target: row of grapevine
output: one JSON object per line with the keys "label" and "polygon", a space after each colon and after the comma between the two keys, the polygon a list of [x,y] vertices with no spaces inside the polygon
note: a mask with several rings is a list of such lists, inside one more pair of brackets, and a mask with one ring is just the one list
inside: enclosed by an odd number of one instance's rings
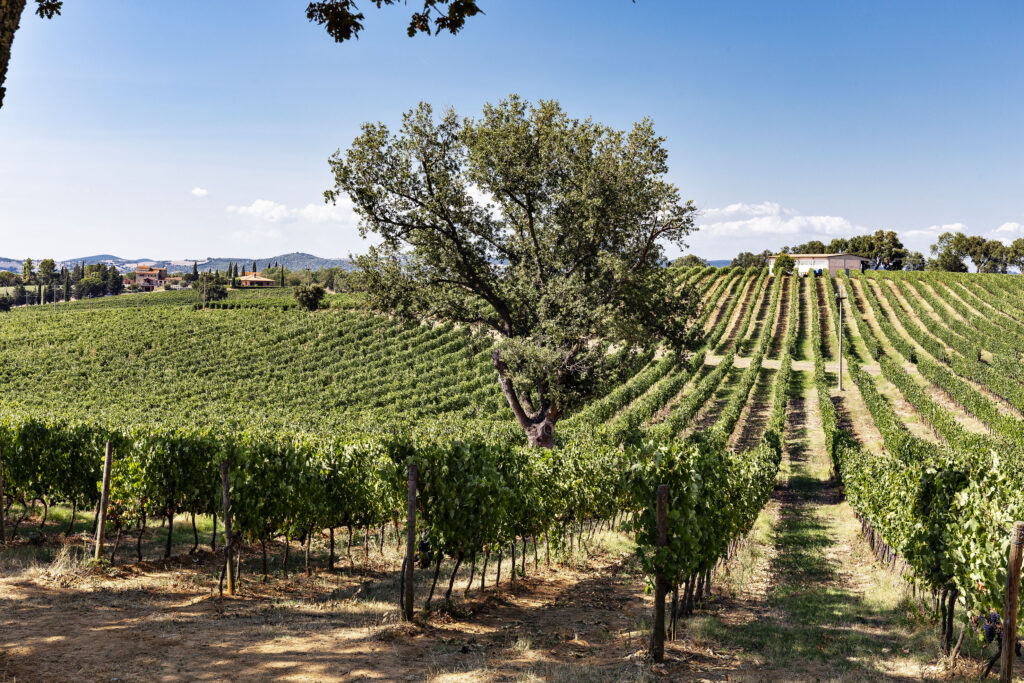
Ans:
{"label": "row of grapevine", "polygon": [[908,302],[917,317],[913,321],[902,308],[895,309],[905,329],[932,357],[947,365],[958,375],[970,380],[1000,396],[1020,410],[1024,405],[1024,387],[1011,375],[1004,373],[1002,367],[995,367],[981,360],[981,349],[969,341],[951,334],[949,330],[929,316],[922,304],[905,289],[906,282],[896,281],[898,288],[904,292],[904,300]]}
{"label": "row of grapevine", "polygon": [[[732,366],[735,350],[731,347],[722,360],[675,409],[666,420],[649,430],[656,443],[672,443],[656,450],[652,458],[631,465],[637,480],[631,490],[634,508],[647,501],[633,522],[643,568],[652,578],[659,569],[671,586],[685,586],[687,594],[692,595],[695,583],[706,585],[711,570],[719,559],[728,553],[730,544],[747,533],[773,490],[781,455],[792,363],[789,343],[783,346],[780,368],[775,378],[772,407],[766,430],[757,448],[737,453],[727,449],[727,441],[769,344],[772,326],[765,323],[759,335],[751,365],[714,428],[681,441],[672,441],[714,391]],[[668,545],[658,547],[654,490],[658,484],[666,484],[669,492]],[[781,278],[775,278],[768,310],[778,309],[782,284]],[[796,337],[796,296],[788,310],[788,337]]]}
{"label": "row of grapevine", "polygon": [[[841,475],[848,500],[870,529],[877,533],[911,567],[915,579],[949,596],[950,606],[959,599],[970,610],[988,610],[1001,604],[1008,523],[1022,512],[1022,506],[991,448],[992,442],[982,435],[967,433],[962,426],[941,410],[899,364],[884,355],[882,344],[875,339],[851,287],[850,307],[867,346],[880,361],[882,371],[948,441],[936,445],[913,436],[877,388],[874,379],[862,369],[852,350],[845,349],[850,372],[876,427],[882,435],[884,450],[878,454],[858,446],[852,437],[829,420],[825,428],[836,470]],[[862,280],[864,294],[880,328],[900,354],[913,351],[883,313],[869,287]]]}
{"label": "row of grapevine", "polygon": [[[943,439],[956,449],[961,449],[970,452],[1001,451],[1006,452],[1006,445],[981,434],[974,433],[965,429],[946,408],[929,397],[923,388],[892,358],[884,356],[879,359],[882,373],[900,392]],[[867,286],[866,295],[888,341],[902,357],[913,363],[917,363],[919,370],[923,366],[930,369],[935,367],[927,358],[919,359],[915,350],[897,331],[888,320],[871,288]],[[890,300],[889,305],[894,306],[897,302]]]}

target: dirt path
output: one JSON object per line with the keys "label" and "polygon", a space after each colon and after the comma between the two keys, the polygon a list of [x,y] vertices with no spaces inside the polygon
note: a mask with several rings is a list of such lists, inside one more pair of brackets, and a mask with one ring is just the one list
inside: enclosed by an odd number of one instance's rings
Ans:
{"label": "dirt path", "polygon": [[[98,573],[63,576],[59,583],[44,575],[0,576],[0,681],[224,681],[387,681],[642,680],[646,675],[641,651],[647,646],[652,602],[624,535],[599,534],[605,546],[588,559],[578,555],[571,563],[545,571],[542,550],[540,571],[509,586],[507,557],[502,585],[459,602],[456,611],[410,625],[398,622],[393,591],[386,590],[396,569],[390,565],[281,581],[273,577],[266,586],[245,575],[239,598],[215,600],[206,570],[213,557],[182,558],[169,564],[121,567],[108,576]],[[458,580],[456,594],[461,597],[466,579]],[[426,591],[417,593],[420,607]]]}
{"label": "dirt path", "polygon": [[798,290],[796,294],[800,299],[798,308],[799,318],[797,325],[797,339],[796,352],[793,357],[793,361],[802,360],[813,360],[813,350],[811,341],[809,287],[807,278],[803,277],[798,280]]}
{"label": "dirt path", "polygon": [[787,277],[783,280],[779,303],[772,330],[772,339],[765,357],[772,359],[778,359],[787,333],[792,283],[792,278]]}
{"label": "dirt path", "polygon": [[753,305],[753,298],[757,283],[757,278],[753,277],[749,277],[742,291],[736,295],[741,297],[739,303],[734,310],[732,316],[727,324],[726,333],[718,343],[716,349],[726,349],[731,347],[737,342],[736,337],[743,320],[749,307]]}
{"label": "dirt path", "polygon": [[714,329],[721,320],[724,315],[729,303],[733,297],[738,295],[737,289],[743,280],[742,275],[730,281],[728,276],[724,276],[721,284],[715,286],[714,291],[708,293],[705,297],[705,301],[715,301],[713,313],[705,323],[704,330],[707,333]]}
{"label": "dirt path", "polygon": [[818,300],[818,309],[814,314],[818,315],[823,346],[822,351],[824,358],[829,359],[836,358],[838,353],[838,344],[835,335],[827,293],[824,282],[824,277],[815,277],[813,285],[816,289]]}
{"label": "dirt path", "polygon": [[728,371],[719,386],[708,400],[702,406],[684,430],[682,435],[683,439],[691,434],[703,432],[711,428],[719,418],[722,410],[737,387],[737,381],[744,368],[732,367]]}
{"label": "dirt path", "polygon": [[752,538],[754,544],[766,546],[748,582],[757,589],[722,598],[704,615],[691,620],[686,637],[691,649],[698,646],[715,653],[723,664],[708,671],[707,679],[752,680],[918,680],[936,677],[940,673],[927,664],[933,645],[931,633],[922,625],[925,620],[908,601],[904,581],[876,563],[860,534],[860,524],[830,476],[816,394],[809,373],[795,372],[785,441],[786,447],[777,489]]}
{"label": "dirt path", "polygon": [[765,369],[762,367],[748,400],[744,407],[730,440],[730,445],[734,450],[741,451],[756,447],[764,433],[767,423],[771,416],[773,393],[777,371]]}
{"label": "dirt path", "polygon": [[750,354],[764,324],[773,324],[775,311],[772,311],[772,323],[767,322],[769,305],[771,301],[771,295],[775,280],[770,276],[766,280],[759,299],[754,317],[744,337],[737,345],[737,352],[746,355]]}

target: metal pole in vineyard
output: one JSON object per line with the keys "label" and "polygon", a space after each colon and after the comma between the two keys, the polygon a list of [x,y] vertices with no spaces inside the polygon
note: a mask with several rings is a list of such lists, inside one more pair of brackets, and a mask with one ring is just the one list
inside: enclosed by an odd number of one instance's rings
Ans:
{"label": "metal pole in vineyard", "polygon": [[1018,593],[1021,577],[1022,551],[1024,551],[1024,522],[1014,522],[1010,537],[1006,592],[1004,609],[1000,675],[1000,683],[1009,683],[1012,679],[1017,632]]}
{"label": "metal pole in vineyard", "polygon": [[842,302],[847,298],[843,296],[842,286],[840,283],[836,296],[836,303],[838,308],[839,316],[838,343],[839,348],[838,363],[838,387],[841,392],[843,389],[843,310]]}
{"label": "metal pole in vineyard", "polygon": [[[665,626],[665,602],[667,583],[664,577],[661,564],[657,568],[655,579],[655,593],[654,618],[651,648],[650,648],[652,659],[656,662],[662,662],[664,658]],[[664,548],[667,544],[667,512],[668,488],[666,484],[658,485],[656,502],[657,540],[657,548]]]}

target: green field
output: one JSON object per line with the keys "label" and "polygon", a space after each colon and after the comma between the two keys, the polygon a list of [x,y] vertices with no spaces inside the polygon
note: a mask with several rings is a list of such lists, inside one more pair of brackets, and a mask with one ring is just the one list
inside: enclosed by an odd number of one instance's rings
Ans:
{"label": "green field", "polygon": [[[765,271],[700,268],[677,271],[676,282],[696,285],[705,300],[703,346],[684,356],[658,348],[618,359],[619,373],[558,424],[558,446],[548,454],[526,449],[490,365],[491,338],[460,326],[402,322],[362,310],[360,298],[340,294],[329,309],[311,313],[285,307],[292,299],[286,290],[232,292],[222,309],[196,310],[193,292],[169,292],[18,309],[0,317],[0,378],[7,397],[0,412],[0,442],[9,501],[44,499],[61,509],[94,507],[104,440],[115,443],[114,520],[127,531],[163,516],[198,514],[204,534],[219,509],[219,463],[229,462],[236,527],[250,550],[314,534],[313,564],[330,563],[322,533],[353,526],[358,538],[381,538],[379,531],[404,517],[406,464],[419,465],[425,539],[453,576],[485,554],[519,544],[519,552],[537,553],[541,537],[562,550],[581,549],[586,529],[613,522],[632,544],[637,573],[653,574],[653,492],[659,482],[669,484],[677,517],[670,525],[672,574],[683,589],[721,569],[752,530],[793,563],[762,598],[780,616],[832,610],[839,616],[807,628],[751,626],[734,633],[709,614],[698,617],[699,631],[719,648],[742,647],[782,671],[795,655],[810,666],[818,658],[803,650],[816,633],[834,633],[833,658],[868,675],[896,665],[877,639],[842,630],[862,616],[905,630],[910,667],[928,659],[918,651],[940,629],[928,625],[930,604],[912,602],[909,584],[897,578],[870,607],[853,584],[842,588],[852,602],[840,607],[833,592],[844,580],[829,563],[811,567],[816,550],[840,543],[852,559],[862,530],[879,560],[866,582],[896,568],[913,578],[916,593],[937,589],[955,608],[956,619],[1001,605],[1006,527],[1024,508],[1019,454],[1024,443],[1024,376],[1017,361],[1024,350],[1024,288],[1014,276],[876,272],[828,277],[775,277]],[[921,625],[907,624],[899,614],[911,603],[923,614]],[[836,389],[841,334],[846,388]],[[174,554],[188,549],[186,537],[174,542]],[[844,292],[842,328],[835,295]],[[18,534],[34,529],[35,513]]]}

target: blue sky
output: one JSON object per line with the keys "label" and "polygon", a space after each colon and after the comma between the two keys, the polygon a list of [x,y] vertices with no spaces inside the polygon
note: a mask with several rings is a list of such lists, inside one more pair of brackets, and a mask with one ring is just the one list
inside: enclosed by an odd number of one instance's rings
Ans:
{"label": "blue sky", "polygon": [[0,256],[70,258],[99,252],[137,258],[253,257],[298,250],[339,257],[364,248],[350,209],[324,207],[320,194],[331,184],[326,159],[335,149],[347,147],[365,120],[395,121],[420,99],[468,114],[514,91],[530,99],[557,98],[569,112],[623,128],[648,115],[668,141],[671,180],[705,211],[691,249],[708,259],[882,228],[899,230],[908,246],[923,250],[947,227],[1004,239],[1024,236],[1024,40],[1024,2],[681,2],[673,0],[480,0],[487,16],[474,18],[459,36],[406,38],[404,30],[410,8],[375,9],[365,0],[366,30],[358,41],[340,46],[304,17],[305,1],[67,1],[64,15],[49,22],[27,15],[14,44],[5,105],[0,111]]}

